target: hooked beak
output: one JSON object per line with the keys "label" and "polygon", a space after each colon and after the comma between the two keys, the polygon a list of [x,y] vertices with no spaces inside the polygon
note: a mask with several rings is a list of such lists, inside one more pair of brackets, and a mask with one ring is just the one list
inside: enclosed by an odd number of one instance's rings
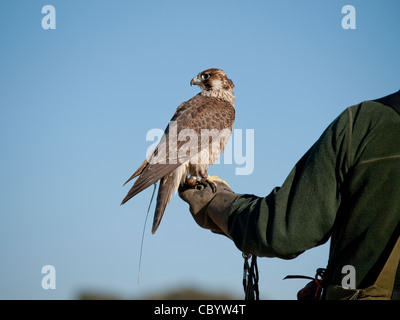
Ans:
{"label": "hooked beak", "polygon": [[200,80],[198,76],[197,76],[191,80],[190,83],[191,87],[193,85],[199,85],[201,81]]}

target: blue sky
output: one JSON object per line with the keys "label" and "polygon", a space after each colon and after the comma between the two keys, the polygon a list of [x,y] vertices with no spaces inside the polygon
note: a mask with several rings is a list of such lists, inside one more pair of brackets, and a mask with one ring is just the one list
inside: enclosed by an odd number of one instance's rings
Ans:
{"label": "blue sky", "polygon": [[[152,190],[146,190],[123,206],[119,205],[130,186],[121,186],[141,163],[150,144],[145,138],[148,131],[154,128],[164,129],[177,106],[200,91],[189,85],[190,79],[202,70],[212,67],[222,68],[235,83],[236,107],[235,129],[254,129],[254,171],[249,175],[235,175],[238,163],[216,165],[209,170],[228,181],[235,192],[267,195],[276,186],[281,185],[293,166],[335,118],[347,107],[365,100],[378,98],[398,90],[400,69],[399,55],[400,3],[396,0],[376,1],[294,1],[110,1],[34,1],[8,0],[0,2],[0,180],[0,299],[75,299],[84,289],[115,294],[128,298],[188,285],[214,291],[227,291],[241,299],[242,256],[230,240],[199,228],[189,214],[187,204],[174,195],[156,235],[151,235],[148,222],[144,243],[140,285],[137,284],[138,262],[142,229]],[[293,260],[259,259],[261,299],[295,299],[297,291],[306,283],[297,280],[281,281],[286,274],[313,274],[315,269],[327,264],[328,244],[307,252]],[[43,30],[41,8],[48,3],[56,8],[56,30]],[[43,290],[41,268],[49,264],[56,268],[56,290]],[[342,29],[342,6],[352,4],[356,10],[356,30]]]}

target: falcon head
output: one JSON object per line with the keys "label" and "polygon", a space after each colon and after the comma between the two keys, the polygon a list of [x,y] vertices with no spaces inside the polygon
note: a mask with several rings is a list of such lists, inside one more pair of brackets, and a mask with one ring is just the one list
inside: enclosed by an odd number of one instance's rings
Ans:
{"label": "falcon head", "polygon": [[214,91],[222,89],[223,90],[227,90],[232,92],[235,87],[231,79],[228,78],[223,70],[215,68],[211,68],[201,72],[194,78],[190,81],[190,85],[198,85],[202,89],[208,91]]}

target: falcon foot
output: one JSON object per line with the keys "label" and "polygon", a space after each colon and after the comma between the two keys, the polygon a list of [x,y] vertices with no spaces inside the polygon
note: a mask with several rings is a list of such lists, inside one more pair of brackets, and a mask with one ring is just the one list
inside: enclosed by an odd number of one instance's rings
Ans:
{"label": "falcon foot", "polygon": [[187,179],[186,183],[189,187],[199,189],[197,190],[201,190],[208,186],[209,184],[205,179],[199,176],[191,176],[191,177]]}
{"label": "falcon foot", "polygon": [[212,176],[208,175],[205,179],[205,180],[211,187],[214,193],[217,189],[217,186],[216,181],[221,182],[228,186],[230,188],[229,184],[225,181],[221,179],[217,176]]}
{"label": "falcon foot", "polygon": [[195,188],[199,190],[201,190],[208,186],[210,186],[211,187],[214,194],[217,190],[217,183],[215,182],[220,182],[225,184],[226,185],[230,188],[229,184],[225,181],[221,179],[217,176],[212,176],[208,175],[204,178],[200,176],[192,176],[188,178],[186,182],[190,187]]}

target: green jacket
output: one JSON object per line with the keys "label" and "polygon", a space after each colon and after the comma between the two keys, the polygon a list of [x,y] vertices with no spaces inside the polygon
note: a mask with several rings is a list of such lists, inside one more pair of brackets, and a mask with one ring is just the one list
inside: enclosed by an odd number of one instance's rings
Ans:
{"label": "green jacket", "polygon": [[[373,284],[384,264],[399,235],[400,217],[400,116],[395,110],[380,102],[366,101],[347,109],[329,126],[318,140],[293,168],[281,187],[276,187],[267,197],[258,197],[254,195],[242,195],[232,206],[229,217],[229,232],[236,245],[241,251],[267,257],[294,258],[306,250],[325,243],[333,235],[327,270],[327,284],[340,285],[343,279],[342,268],[346,265],[353,265],[356,271],[356,288],[365,288]],[[400,91],[395,94],[399,98]]]}

